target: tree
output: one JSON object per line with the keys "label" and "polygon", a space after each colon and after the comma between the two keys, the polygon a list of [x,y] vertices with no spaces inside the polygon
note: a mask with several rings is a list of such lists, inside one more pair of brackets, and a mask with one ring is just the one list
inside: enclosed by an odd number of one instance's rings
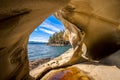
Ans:
{"label": "tree", "polygon": [[52,36],[50,36],[49,40],[48,45],[54,44],[65,45],[69,45],[69,42],[64,40],[63,37],[64,31],[62,31],[54,33]]}

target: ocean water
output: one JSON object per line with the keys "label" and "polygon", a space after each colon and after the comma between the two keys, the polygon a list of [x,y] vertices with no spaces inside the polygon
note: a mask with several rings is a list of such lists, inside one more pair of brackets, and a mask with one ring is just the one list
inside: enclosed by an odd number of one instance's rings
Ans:
{"label": "ocean water", "polygon": [[70,48],[72,47],[70,46],[49,46],[45,44],[37,43],[38,44],[35,43],[31,43],[33,44],[28,44],[28,56],[30,61],[33,60],[45,58],[54,58],[60,55],[66,51]]}

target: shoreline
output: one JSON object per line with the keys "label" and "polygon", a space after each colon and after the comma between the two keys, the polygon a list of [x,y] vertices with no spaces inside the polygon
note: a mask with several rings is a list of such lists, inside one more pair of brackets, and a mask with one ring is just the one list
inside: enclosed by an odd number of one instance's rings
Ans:
{"label": "shoreline", "polygon": [[50,58],[41,58],[43,59],[38,59],[30,61],[29,62],[29,70],[31,70],[37,67],[38,67],[38,66],[50,61],[52,59]]}
{"label": "shoreline", "polygon": [[[50,57],[48,58],[44,58],[32,60],[29,60],[29,69],[30,71],[35,68],[38,67],[38,66],[50,61],[55,58],[57,57],[52,58]],[[63,45],[59,44],[48,44],[50,45],[46,44],[48,46],[55,47],[59,47],[70,46],[72,45],[65,45],[61,44]],[[63,51],[63,54],[67,51],[67,49],[64,53]]]}
{"label": "shoreline", "polygon": [[65,45],[67,44],[46,44],[49,46],[72,46],[69,44]]}

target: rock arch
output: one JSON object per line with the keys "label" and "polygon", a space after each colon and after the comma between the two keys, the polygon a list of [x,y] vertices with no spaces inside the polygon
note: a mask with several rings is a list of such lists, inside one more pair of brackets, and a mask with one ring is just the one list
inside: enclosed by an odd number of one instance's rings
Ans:
{"label": "rock arch", "polygon": [[[51,14],[59,9],[68,3],[69,0],[40,0],[36,1],[30,0],[13,0],[12,2],[8,0],[0,0],[0,51],[0,69],[2,73],[1,75],[0,73],[0,78],[1,80],[8,79],[17,79],[15,80],[29,79],[28,59],[27,54],[27,46],[29,35],[43,20]],[[65,20],[66,19],[69,23],[71,22],[74,26],[74,28],[78,31],[82,30],[86,34],[84,40],[84,42],[87,46],[88,50],[87,54],[89,55],[86,57],[92,58],[98,60],[106,56],[111,54],[120,49],[120,27],[119,29],[120,21],[120,10],[120,1],[118,0],[71,0],[71,2],[64,9],[63,8],[61,13]],[[55,65],[50,65],[45,67],[45,69],[42,69],[44,73],[44,71],[49,70],[53,68],[59,67],[65,65],[59,65],[61,66]],[[37,78],[42,74],[39,71],[35,73],[39,73],[41,74],[34,75],[32,76],[36,78]],[[78,43],[73,44],[74,49],[78,47],[77,50],[82,49],[77,46],[76,46],[77,44]],[[107,51],[108,54],[104,55],[99,54],[103,52]],[[80,32],[76,32],[72,31],[77,36],[79,36]],[[76,38],[76,42],[80,42],[81,39],[77,39],[77,37]],[[106,47],[110,48],[110,53],[109,51]],[[72,62],[68,65],[73,64]],[[72,32],[71,29],[69,32]],[[106,40],[109,39],[109,41]]]}
{"label": "rock arch", "polygon": [[27,51],[27,45],[29,36],[32,31],[47,17],[54,12],[61,8],[68,3],[69,0],[36,0],[38,1],[30,0],[15,0],[11,1],[9,0],[0,0],[0,72],[1,70],[0,76],[0,80],[6,80],[11,79],[18,80],[27,79],[29,75],[29,69]]}

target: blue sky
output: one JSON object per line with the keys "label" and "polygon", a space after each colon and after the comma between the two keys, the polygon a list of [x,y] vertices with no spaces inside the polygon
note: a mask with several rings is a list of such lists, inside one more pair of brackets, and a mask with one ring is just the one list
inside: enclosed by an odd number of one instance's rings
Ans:
{"label": "blue sky", "polygon": [[63,25],[55,16],[52,15],[50,16],[41,24],[32,32],[29,38],[29,41],[33,41],[42,42],[48,42],[50,36],[56,32],[59,32],[60,30],[64,30],[64,26]]}

